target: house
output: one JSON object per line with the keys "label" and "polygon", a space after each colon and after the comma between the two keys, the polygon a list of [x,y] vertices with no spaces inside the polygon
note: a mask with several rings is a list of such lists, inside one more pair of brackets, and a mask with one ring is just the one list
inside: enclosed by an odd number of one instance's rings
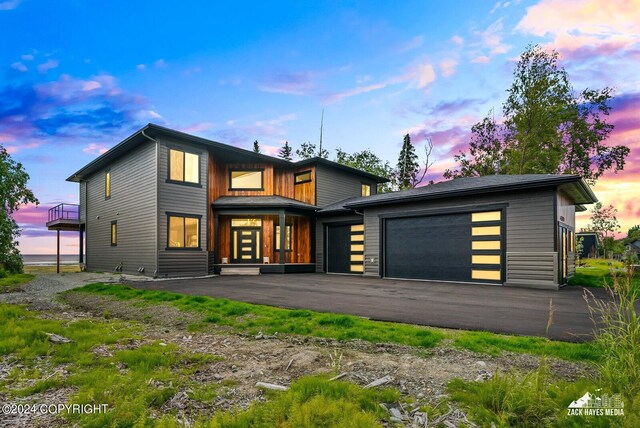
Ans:
{"label": "house", "polygon": [[640,239],[638,239],[626,245],[626,251],[635,253],[636,255],[640,255]]}
{"label": "house", "polygon": [[[578,176],[541,175],[495,176],[464,178],[400,192],[376,194],[376,187],[386,179],[321,158],[290,162],[149,124],[67,178],[80,184],[80,207],[77,222],[81,235],[86,232],[86,265],[89,270],[114,270],[163,277],[205,275],[233,267],[251,267],[265,273],[322,272],[395,278],[480,283],[557,289],[574,273],[575,211],[597,200],[587,184]],[[58,221],[54,212],[48,225],[55,227]]]}
{"label": "house", "polygon": [[598,249],[600,245],[600,241],[597,233],[593,232],[580,232],[576,234],[577,240],[582,239],[582,251],[579,257],[583,259],[590,258],[598,258]]}

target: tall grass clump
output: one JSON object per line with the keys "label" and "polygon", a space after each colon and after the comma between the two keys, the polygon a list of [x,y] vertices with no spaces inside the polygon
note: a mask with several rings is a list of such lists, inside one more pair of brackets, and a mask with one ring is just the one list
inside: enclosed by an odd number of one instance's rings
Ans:
{"label": "tall grass clump", "polygon": [[640,426],[640,358],[640,317],[638,313],[638,308],[640,304],[640,288],[634,281],[634,266],[630,263],[626,271],[623,275],[613,273],[613,285],[605,284],[609,299],[597,299],[590,291],[586,290],[584,296],[589,307],[594,325],[594,333],[595,343],[602,349],[602,357],[596,364],[602,387],[611,393],[622,393],[625,405],[625,415],[624,424],[630,426]]}

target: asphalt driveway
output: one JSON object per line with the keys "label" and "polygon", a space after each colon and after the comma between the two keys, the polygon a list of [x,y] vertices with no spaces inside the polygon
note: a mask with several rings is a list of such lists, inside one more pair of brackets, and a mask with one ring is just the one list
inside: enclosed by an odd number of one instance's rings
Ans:
{"label": "asphalt driveway", "polygon": [[[500,333],[544,336],[548,318],[550,298],[553,300],[554,320],[549,334],[551,338],[569,341],[580,341],[588,338],[592,329],[592,323],[587,306],[584,300],[582,287],[569,286],[557,291],[512,288],[487,285],[392,280],[343,275],[311,274],[267,274],[256,276],[222,276],[207,278],[138,282],[132,285],[137,288],[162,290],[193,295],[202,295],[288,308],[304,308],[317,311],[352,314],[373,319],[449,328],[490,331]],[[598,297],[606,297],[604,290],[590,289]]]}

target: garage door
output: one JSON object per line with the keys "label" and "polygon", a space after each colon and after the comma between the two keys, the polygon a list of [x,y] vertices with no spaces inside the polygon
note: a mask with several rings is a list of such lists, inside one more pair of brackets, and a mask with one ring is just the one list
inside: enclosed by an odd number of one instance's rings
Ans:
{"label": "garage door", "polygon": [[384,222],[384,276],[391,278],[398,278],[473,282],[489,282],[498,283],[502,282],[502,211],[487,212],[467,213],[395,218],[387,218]]}
{"label": "garage door", "polygon": [[336,273],[346,273],[361,274],[363,271],[364,249],[364,228],[363,224],[344,224],[340,225],[333,225],[327,226],[327,240],[326,244],[327,264],[327,272]]}

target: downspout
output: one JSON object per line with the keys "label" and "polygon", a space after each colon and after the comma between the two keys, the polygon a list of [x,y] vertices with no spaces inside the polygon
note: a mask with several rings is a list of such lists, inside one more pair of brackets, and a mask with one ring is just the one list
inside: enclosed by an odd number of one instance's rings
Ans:
{"label": "downspout", "polygon": [[149,140],[155,143],[156,176],[155,178],[156,182],[155,203],[155,220],[156,224],[155,231],[155,269],[153,273],[153,277],[157,277],[159,273],[159,213],[158,208],[159,185],[159,168],[158,141],[151,137],[146,134],[144,128],[141,132],[141,136],[142,135]]}

